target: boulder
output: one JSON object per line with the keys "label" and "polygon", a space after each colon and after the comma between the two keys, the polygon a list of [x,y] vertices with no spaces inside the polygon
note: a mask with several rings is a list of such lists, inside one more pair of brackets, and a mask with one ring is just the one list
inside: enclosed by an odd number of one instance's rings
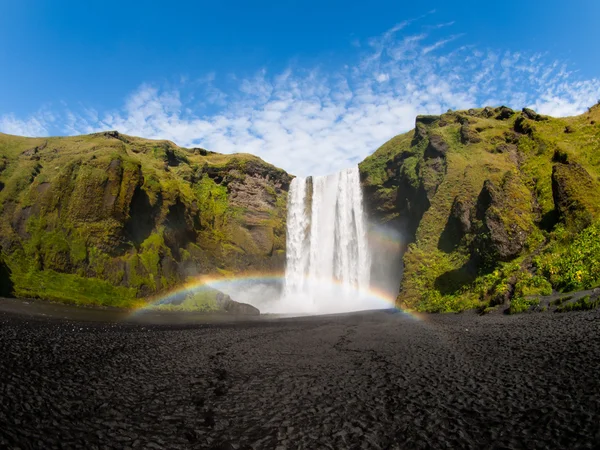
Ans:
{"label": "boulder", "polygon": [[216,300],[218,308],[230,314],[241,315],[259,315],[260,311],[256,308],[251,305],[234,301],[230,296],[220,292],[216,296]]}
{"label": "boulder", "polygon": [[501,120],[506,120],[512,117],[515,113],[512,109],[505,106],[501,106],[496,110],[498,113],[496,117],[496,119]]}
{"label": "boulder", "polygon": [[493,108],[489,107],[486,107],[482,110],[481,115],[486,118],[490,118],[494,116],[494,112]]}
{"label": "boulder", "polygon": [[522,112],[524,117],[527,119],[536,121],[540,121],[544,120],[544,117],[537,113],[533,110],[529,108],[523,108]]}

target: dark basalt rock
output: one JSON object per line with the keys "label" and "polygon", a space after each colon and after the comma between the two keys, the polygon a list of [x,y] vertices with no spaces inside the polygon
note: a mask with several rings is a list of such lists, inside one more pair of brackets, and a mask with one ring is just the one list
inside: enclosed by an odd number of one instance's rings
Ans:
{"label": "dark basalt rock", "polygon": [[454,200],[452,205],[450,214],[444,230],[441,235],[439,240],[438,247],[441,251],[451,252],[457,247],[464,236],[471,231],[471,212],[472,206],[468,201],[457,196]]}
{"label": "dark basalt rock", "polygon": [[217,307],[222,310],[230,314],[243,315],[259,315],[260,311],[256,308],[251,305],[234,301],[230,296],[223,293],[219,292],[216,296]]}
{"label": "dark basalt rock", "polygon": [[552,190],[555,207],[561,219],[565,221],[567,225],[572,226],[578,229],[582,229],[590,225],[597,211],[592,197],[596,195],[600,192],[600,184],[592,178],[585,168],[579,164],[572,162],[558,163],[553,166],[552,177]]}
{"label": "dark basalt rock", "polygon": [[534,136],[533,135],[534,130],[532,126],[524,116],[521,116],[516,119],[514,126],[514,131],[521,134],[525,134],[530,136]]}
{"label": "dark basalt rock", "polygon": [[469,126],[468,123],[464,123],[461,127],[460,134],[461,138],[461,142],[466,145],[472,143],[478,143],[482,141],[482,140],[478,133]]}
{"label": "dark basalt rock", "polygon": [[481,115],[486,118],[490,118],[494,116],[495,113],[493,108],[489,107],[485,107],[482,112]]}
{"label": "dark basalt rock", "polygon": [[531,193],[516,174],[507,172],[501,186],[497,186],[489,180],[485,180],[483,188],[479,195],[475,209],[477,219],[481,221],[482,227],[478,234],[475,244],[479,253],[489,260],[509,261],[520,254],[533,227],[533,214],[531,200]]}
{"label": "dark basalt rock", "polygon": [[439,135],[431,134],[429,137],[429,143],[425,151],[424,158],[437,158],[439,157],[444,158],[449,148],[448,144],[444,141],[443,137]]}
{"label": "dark basalt rock", "polygon": [[428,201],[433,198],[446,173],[447,168],[446,157],[449,147],[441,135],[430,134],[428,146],[425,150],[423,159],[420,164],[421,179],[421,189],[425,191]]}
{"label": "dark basalt rock", "polygon": [[539,114],[533,110],[529,108],[523,108],[522,112],[524,117],[527,119],[535,121],[540,121],[545,120],[545,117]]}
{"label": "dark basalt rock", "polygon": [[98,133],[96,133],[96,135],[100,135],[110,139],[117,139],[125,143],[130,143],[130,141],[124,136],[117,131],[116,130],[113,130],[104,132]]}
{"label": "dark basalt rock", "polygon": [[512,117],[515,113],[512,109],[505,106],[500,106],[502,107],[497,108],[498,116],[497,114],[496,119],[501,120],[506,120]]}
{"label": "dark basalt rock", "polygon": [[3,259],[2,254],[2,247],[0,247],[0,297],[11,297],[13,294],[13,290],[14,286],[11,277],[11,273],[10,269],[6,264]]}

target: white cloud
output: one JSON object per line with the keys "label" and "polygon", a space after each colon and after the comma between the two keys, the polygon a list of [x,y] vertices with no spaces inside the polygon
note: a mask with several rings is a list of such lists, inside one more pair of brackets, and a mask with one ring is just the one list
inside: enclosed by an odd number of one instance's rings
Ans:
{"label": "white cloud", "polygon": [[20,119],[11,113],[5,114],[0,116],[0,131],[9,134],[33,137],[49,135],[49,127],[55,119],[54,115],[47,111],[40,110],[26,119]]}
{"label": "white cloud", "polygon": [[[413,128],[416,114],[438,114],[450,109],[465,109],[478,106],[504,104],[518,108],[529,105],[543,113],[561,116],[579,113],[600,98],[600,80],[579,80],[559,62],[547,62],[543,55],[518,52],[478,49],[468,45],[453,48],[440,55],[440,49],[460,37],[456,35],[432,42],[427,32],[400,35],[413,21],[398,24],[380,36],[370,39],[367,46],[356,46],[358,52],[363,52],[356,61],[350,61],[337,71],[327,73],[315,68],[291,67],[278,74],[265,69],[246,79],[233,74],[222,76],[212,73],[192,81],[183,78],[175,88],[144,83],[125,100],[123,107],[117,110],[99,112],[91,108],[68,111],[60,117],[61,130],[69,135],[116,128],[122,133],[171,140],[182,146],[200,146],[223,153],[250,152],[296,175],[318,175],[332,172],[357,163],[391,137]],[[25,135],[42,135],[57,124],[42,112],[24,120],[8,115],[0,117],[0,130]],[[452,23],[429,28],[441,28]]]}

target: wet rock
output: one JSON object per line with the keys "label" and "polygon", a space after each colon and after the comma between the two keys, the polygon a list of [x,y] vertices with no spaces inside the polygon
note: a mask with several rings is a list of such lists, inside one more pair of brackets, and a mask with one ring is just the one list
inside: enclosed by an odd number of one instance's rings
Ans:
{"label": "wet rock", "polygon": [[216,301],[219,308],[230,314],[247,315],[259,315],[260,311],[256,308],[251,305],[234,301],[230,296],[220,292],[216,296]]}

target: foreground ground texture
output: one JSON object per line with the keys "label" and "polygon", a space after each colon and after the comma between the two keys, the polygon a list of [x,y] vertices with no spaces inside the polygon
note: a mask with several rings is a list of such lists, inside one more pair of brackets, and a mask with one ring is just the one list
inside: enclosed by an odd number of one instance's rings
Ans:
{"label": "foreground ground texture", "polygon": [[220,448],[224,449],[291,448],[319,449],[324,448],[597,448],[600,443],[600,311],[559,314],[544,313],[515,316],[461,314],[413,318],[397,312],[383,311],[349,315],[205,325],[176,325],[110,324],[20,317],[9,313],[0,313],[0,448]]}

